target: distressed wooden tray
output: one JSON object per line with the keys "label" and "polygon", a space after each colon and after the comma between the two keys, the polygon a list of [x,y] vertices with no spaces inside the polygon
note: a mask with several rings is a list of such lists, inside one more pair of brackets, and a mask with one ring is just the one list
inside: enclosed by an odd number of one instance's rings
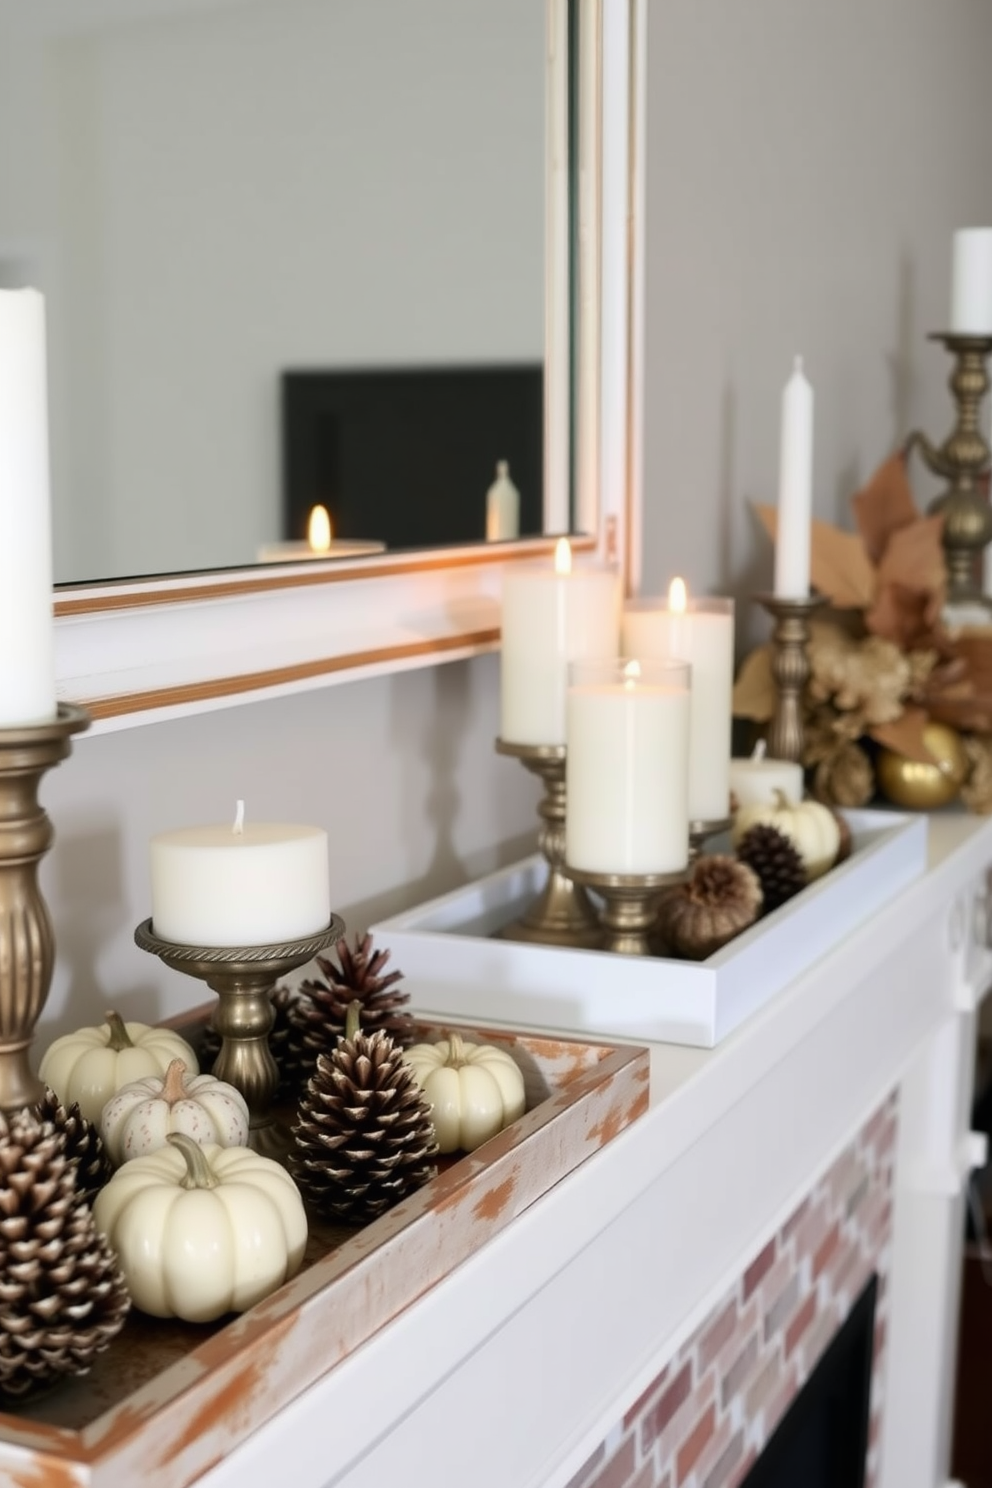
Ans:
{"label": "distressed wooden tray", "polygon": [[[474,1028],[465,1035],[507,1047],[523,1069],[529,1106],[525,1115],[471,1155],[450,1162],[437,1177],[371,1225],[356,1230],[313,1223],[304,1267],[295,1278],[248,1312],[225,1323],[196,1326],[157,1320],[132,1312],[122,1333],[85,1376],[64,1382],[16,1414],[0,1413],[0,1481],[14,1488],[114,1488],[140,1482],[143,1488],[185,1488],[455,1267],[648,1108],[649,1056],[647,1049]],[[208,1007],[173,1023],[192,1039],[212,1009]],[[417,1037],[436,1037],[457,1024],[420,1024]]]}

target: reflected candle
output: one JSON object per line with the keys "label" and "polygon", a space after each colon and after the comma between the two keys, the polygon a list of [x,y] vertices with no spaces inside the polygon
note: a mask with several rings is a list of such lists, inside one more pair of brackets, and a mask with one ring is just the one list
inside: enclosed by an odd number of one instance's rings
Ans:
{"label": "reflected candle", "polygon": [[566,695],[569,663],[585,658],[615,658],[619,651],[621,593],[617,571],[600,567],[572,568],[570,544],[561,538],[556,549],[554,568],[520,568],[507,573],[503,583],[501,670],[501,738],[507,742],[526,745],[564,745],[566,732]]}
{"label": "reflected candle", "polygon": [[622,662],[618,660],[578,663],[571,668],[567,702],[566,813],[566,863],[572,868],[601,873],[642,874],[677,872],[686,867],[688,855],[689,671],[684,663],[656,660]]}
{"label": "reflected candle", "polygon": [[328,839],[325,830],[305,825],[260,823],[245,825],[243,802],[239,801],[233,826],[212,825],[167,832],[153,837],[150,844],[153,933],[166,940],[195,946],[243,947],[292,941],[325,930],[330,922]]}
{"label": "reflected candle", "polygon": [[691,665],[690,746],[688,809],[691,821],[715,821],[724,819],[729,813],[734,643],[734,607],[731,598],[689,597],[682,579],[674,579],[667,599],[656,598],[627,602],[622,620],[622,650],[625,657],[640,659],[669,657],[687,662]]}

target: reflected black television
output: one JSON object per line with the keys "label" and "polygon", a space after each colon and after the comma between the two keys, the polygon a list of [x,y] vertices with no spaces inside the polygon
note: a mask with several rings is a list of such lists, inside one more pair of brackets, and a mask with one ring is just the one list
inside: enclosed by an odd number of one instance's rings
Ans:
{"label": "reflected black television", "polygon": [[520,536],[538,535],[543,525],[543,365],[532,363],[435,367],[344,370],[288,370],[282,374],[282,430],[284,538],[306,538],[308,513],[318,503],[330,510],[335,538],[380,539],[390,548],[423,547],[485,540],[486,492],[496,477],[497,461],[506,460],[520,495]]}

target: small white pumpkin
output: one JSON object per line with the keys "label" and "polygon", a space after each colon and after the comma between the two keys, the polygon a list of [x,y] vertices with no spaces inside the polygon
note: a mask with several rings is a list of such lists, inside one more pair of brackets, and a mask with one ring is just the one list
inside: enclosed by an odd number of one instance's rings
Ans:
{"label": "small white pumpkin", "polygon": [[471,1152],[525,1112],[526,1100],[522,1073],[510,1054],[497,1046],[471,1043],[453,1032],[448,1039],[432,1044],[417,1044],[405,1051],[404,1057],[430,1104],[439,1150],[443,1154],[459,1150]]}
{"label": "small white pumpkin", "polygon": [[201,1145],[212,1144],[223,1147],[248,1146],[249,1112],[245,1099],[235,1087],[209,1074],[191,1075],[182,1059],[171,1060],[164,1077],[150,1076],[124,1086],[104,1106],[100,1123],[101,1135],[111,1160],[117,1166],[165,1146],[169,1133],[181,1132]]}
{"label": "small white pumpkin", "polygon": [[136,1022],[125,1023],[116,1012],[107,1012],[105,1024],[95,1027],[85,1027],[56,1039],[43,1056],[39,1069],[39,1078],[53,1089],[66,1106],[77,1101],[85,1118],[98,1125],[104,1105],[123,1086],[146,1076],[164,1074],[171,1060],[180,1058],[193,1075],[200,1072],[196,1056],[188,1043],[172,1030]]}
{"label": "small white pumpkin", "polygon": [[115,1250],[134,1306],[151,1315],[205,1323],[230,1312],[244,1312],[292,1277],[302,1263],[307,1237],[307,1222],[300,1194],[291,1176],[276,1162],[245,1148],[200,1147],[186,1135],[172,1133],[162,1149],[124,1164],[98,1194],[93,1211],[94,1224]]}
{"label": "small white pumpkin", "polygon": [[835,814],[826,806],[816,801],[807,799],[797,804],[790,803],[782,791],[776,790],[773,803],[756,803],[739,808],[735,816],[732,829],[732,844],[736,848],[747,831],[757,824],[773,826],[791,841],[803,862],[810,880],[820,877],[836,864],[841,846],[841,826]]}

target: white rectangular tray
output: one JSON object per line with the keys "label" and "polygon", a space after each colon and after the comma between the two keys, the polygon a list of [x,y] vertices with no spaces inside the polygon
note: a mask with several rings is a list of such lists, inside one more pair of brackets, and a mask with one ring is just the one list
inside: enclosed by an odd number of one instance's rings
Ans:
{"label": "white rectangular tray", "polygon": [[533,945],[495,938],[500,928],[518,917],[539,892],[547,869],[538,855],[371,927],[379,945],[392,951],[392,965],[402,970],[415,1012],[430,1019],[467,1018],[521,1027],[555,1029],[712,1047],[927,869],[927,817],[880,811],[846,811],[853,838],[850,858],[702,963],[620,956],[603,952]]}

